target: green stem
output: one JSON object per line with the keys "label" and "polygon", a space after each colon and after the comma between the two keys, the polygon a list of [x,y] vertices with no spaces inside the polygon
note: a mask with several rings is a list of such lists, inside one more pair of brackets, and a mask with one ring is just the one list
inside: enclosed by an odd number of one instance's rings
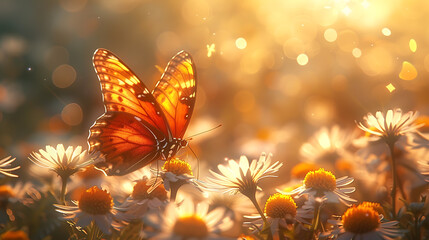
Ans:
{"label": "green stem", "polygon": [[390,149],[392,173],[393,184],[391,193],[392,203],[392,208],[393,218],[396,219],[396,201],[397,185],[396,166],[394,150],[394,142],[390,143],[388,143],[389,149]]}

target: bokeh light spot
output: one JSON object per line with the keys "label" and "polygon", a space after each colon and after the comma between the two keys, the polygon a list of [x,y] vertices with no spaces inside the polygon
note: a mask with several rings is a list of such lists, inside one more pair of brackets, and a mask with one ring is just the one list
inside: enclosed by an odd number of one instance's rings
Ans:
{"label": "bokeh light spot", "polygon": [[237,48],[240,49],[245,49],[247,46],[247,42],[244,38],[240,37],[241,38],[237,38],[235,42]]}
{"label": "bokeh light spot", "polygon": [[296,59],[299,65],[303,66],[307,64],[309,60],[308,56],[307,55],[303,53],[303,54],[298,55],[297,59]]}
{"label": "bokeh light spot", "polygon": [[83,118],[83,113],[81,108],[78,104],[74,103],[70,103],[64,107],[61,113],[61,117],[63,121],[67,124],[71,126],[75,126],[81,123]]}
{"label": "bokeh light spot", "polygon": [[388,28],[386,27],[382,29],[382,34],[385,36],[390,36],[391,34],[391,30]]}
{"label": "bokeh light spot", "polygon": [[325,30],[324,35],[325,40],[329,42],[334,42],[337,38],[337,33],[335,29],[329,28]]}
{"label": "bokeh light spot", "polygon": [[64,64],[57,67],[52,74],[52,80],[54,85],[59,88],[66,88],[70,86],[76,79],[76,75],[77,75],[75,70],[72,66],[65,64]]}
{"label": "bokeh light spot", "polygon": [[354,48],[352,51],[352,55],[356,58],[357,58],[361,57],[362,53],[360,49],[358,48]]}
{"label": "bokeh light spot", "polygon": [[409,63],[411,62],[404,61],[402,65],[402,68],[400,73],[399,74],[399,78],[400,78],[404,80],[412,80],[416,78],[418,74],[416,69],[413,64]]}
{"label": "bokeh light spot", "polygon": [[413,53],[416,52],[417,48],[417,41],[416,43],[415,39],[410,39],[409,43],[409,47],[410,49]]}
{"label": "bokeh light spot", "polygon": [[347,6],[343,8],[342,11],[344,14],[344,15],[349,16],[350,15],[352,11],[350,7],[348,6]]}

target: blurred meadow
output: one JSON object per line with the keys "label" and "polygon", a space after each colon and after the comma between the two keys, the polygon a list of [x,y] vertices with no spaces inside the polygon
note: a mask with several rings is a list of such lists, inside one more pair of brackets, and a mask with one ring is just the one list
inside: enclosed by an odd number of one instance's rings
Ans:
{"label": "blurred meadow", "polygon": [[[261,152],[273,153],[273,160],[284,163],[276,177],[260,184],[262,188],[273,193],[278,187],[291,179],[291,170],[297,164],[310,158],[302,148],[321,128],[338,126],[350,131],[350,136],[365,136],[357,126],[366,114],[398,108],[404,112],[417,111],[423,116],[429,115],[429,32],[428,23],[429,1],[405,0],[268,0],[264,1],[210,0],[157,1],[145,0],[0,0],[0,158],[11,156],[16,157],[15,164],[22,167],[13,173],[19,175],[19,180],[37,184],[31,172],[34,164],[27,159],[31,153],[50,145],[81,146],[86,149],[90,126],[104,111],[100,84],[93,66],[92,57],[96,48],[105,48],[116,54],[131,68],[150,90],[154,88],[169,60],[182,49],[191,54],[196,67],[198,87],[194,112],[185,136],[190,136],[203,132],[221,124],[221,128],[193,137],[189,144],[196,154],[200,167],[192,170],[203,178],[226,159],[238,159],[244,154],[250,159],[259,158]],[[335,164],[334,167],[320,163],[326,170],[358,178],[361,173],[350,174],[360,166]],[[186,147],[176,155],[184,159],[191,158],[197,166],[194,155]],[[27,224],[34,239],[41,239],[51,234],[35,233],[34,225]],[[52,239],[61,239],[66,231],[55,229]],[[360,200],[365,193],[357,190],[354,197]],[[350,151],[355,152],[361,146],[355,143]],[[373,194],[368,200],[380,200]],[[385,181],[388,190],[391,182]]]}

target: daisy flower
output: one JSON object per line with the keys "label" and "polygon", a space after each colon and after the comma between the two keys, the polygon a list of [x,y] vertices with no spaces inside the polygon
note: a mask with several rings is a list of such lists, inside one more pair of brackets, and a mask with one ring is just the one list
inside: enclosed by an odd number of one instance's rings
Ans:
{"label": "daisy flower", "polygon": [[82,151],[82,147],[80,146],[74,148],[70,145],[66,150],[62,144],[58,144],[56,148],[50,146],[46,146],[46,150],[40,149],[38,153],[34,151],[29,159],[35,164],[41,167],[49,169],[57,173],[59,176],[67,178],[82,168],[92,164],[96,163],[97,156],[93,154],[87,154],[86,150]]}
{"label": "daisy flower", "polygon": [[0,173],[7,176],[12,177],[18,177],[18,175],[10,173],[11,172],[16,170],[20,168],[20,166],[15,166],[17,167],[10,168],[11,163],[14,161],[15,161],[16,158],[11,158],[11,155],[0,160]]}
{"label": "daisy flower", "polygon": [[114,218],[114,216],[117,212],[114,206],[113,200],[110,194],[105,190],[100,190],[97,186],[93,186],[81,194],[80,198],[77,202],[73,202],[76,206],[71,206],[59,205],[55,204],[57,211],[65,215],[64,219],[70,220],[74,220],[77,226],[81,227],[85,227],[91,224],[93,221],[104,234],[110,234],[111,230],[111,226]]}
{"label": "daisy flower", "polygon": [[[120,206],[118,208],[121,212],[122,218],[128,221],[141,218],[145,214],[149,211],[154,210],[159,210],[165,206],[168,203],[167,198],[167,192],[162,184],[158,184],[154,188],[146,176],[141,179],[135,181],[134,185],[133,190],[129,198]],[[148,190],[151,189],[151,191]]]}
{"label": "daisy flower", "polygon": [[399,238],[403,235],[404,231],[399,229],[397,221],[383,221],[382,215],[379,214],[372,206],[361,205],[350,207],[344,214],[341,221],[336,221],[334,224],[336,225],[336,229],[328,233],[322,235],[333,237],[338,236],[336,240],[345,240],[354,239],[359,240],[370,239],[391,240]]}
{"label": "daisy flower", "polygon": [[[269,226],[269,230],[268,234],[275,239],[283,239],[286,237],[284,235],[285,231],[292,230],[294,222],[303,222],[309,224],[306,220],[311,218],[313,214],[311,209],[297,209],[297,205],[291,196],[279,193],[275,193],[269,197],[265,204],[264,213],[266,217]],[[254,232],[259,231],[263,231],[264,223],[263,219],[259,216],[245,216],[248,218],[256,218],[256,220],[251,222],[246,222],[245,225],[249,225],[256,228]]]}
{"label": "daisy flower", "polygon": [[207,177],[208,182],[205,187],[209,190],[212,190],[235,194],[239,192],[250,199],[265,222],[265,217],[257,202],[255,194],[258,188],[258,184],[261,179],[269,177],[275,177],[273,174],[278,171],[283,164],[277,161],[271,165],[271,154],[262,153],[258,160],[253,160],[249,165],[249,161],[246,156],[241,156],[239,162],[232,160],[227,161],[230,166],[218,165],[218,169],[222,174],[217,173],[209,169],[214,178]]}
{"label": "daisy flower", "polygon": [[85,167],[95,163],[99,160],[98,156],[93,153],[88,155],[86,150],[82,151],[81,145],[75,148],[69,146],[66,150],[62,144],[58,144],[56,148],[54,148],[51,146],[46,146],[46,151],[40,148],[39,153],[35,152],[34,151],[29,159],[35,164],[43,168],[49,169],[55,172],[61,177],[62,183],[62,187],[60,196],[60,200],[63,204],[65,202],[65,198],[66,188],[69,177],[81,169]]}
{"label": "daisy flower", "polygon": [[413,112],[411,111],[405,114],[403,114],[401,109],[397,108],[392,110],[388,110],[385,115],[379,111],[377,112],[375,116],[369,112],[364,118],[366,124],[359,122],[358,127],[364,131],[375,136],[374,140],[381,138],[389,144],[393,144],[402,136],[406,134],[418,132],[417,131],[418,128],[423,126],[425,124],[416,124],[415,121],[418,116],[418,112]]}
{"label": "daisy flower", "polygon": [[260,180],[267,177],[277,177],[272,174],[277,172],[282,165],[282,163],[278,162],[271,164],[271,154],[262,153],[258,160],[252,160],[250,164],[246,156],[241,156],[239,162],[232,160],[228,160],[228,166],[218,165],[218,168],[221,174],[215,172],[211,170],[208,171],[214,176],[207,178],[208,182],[207,185],[210,189],[235,194],[239,192],[246,196],[251,196],[255,194]]}
{"label": "daisy flower", "polygon": [[153,227],[157,231],[154,236],[150,238],[155,240],[174,239],[172,240],[189,239],[209,240],[222,239],[226,239],[221,236],[222,233],[229,229],[232,225],[232,220],[225,216],[223,209],[219,208],[209,211],[209,205],[205,202],[201,202],[195,205],[192,200],[184,200],[178,207],[175,203],[171,203],[167,206],[163,215],[159,217],[152,215],[149,219],[148,224]]}
{"label": "daisy flower", "polygon": [[[190,164],[178,158],[172,158],[164,163],[161,170],[160,174],[163,181],[164,186],[167,191],[170,191],[170,200],[175,201],[177,192],[180,187],[185,184],[190,184],[196,187],[198,187],[194,180],[192,169]],[[156,174],[158,173],[153,173]]]}
{"label": "daisy flower", "polygon": [[300,149],[300,153],[304,158],[313,162],[323,160],[329,160],[333,158],[334,161],[340,158],[346,158],[350,157],[350,153],[347,149],[351,144],[357,133],[341,129],[338,125],[336,125],[330,128],[324,127],[318,131],[312,136],[308,142],[303,144]]}
{"label": "daisy flower", "polygon": [[396,197],[397,185],[399,180],[397,174],[397,166],[395,154],[395,143],[403,136],[411,134],[419,134],[416,128],[422,127],[425,123],[417,124],[416,120],[418,116],[418,112],[409,112],[403,115],[401,109],[398,108],[393,110],[388,110],[385,116],[381,112],[377,112],[375,117],[369,113],[365,118],[367,127],[361,123],[358,124],[358,127],[367,132],[373,135],[376,135],[376,140],[383,139],[389,148],[390,151],[391,167],[393,182],[391,193],[393,216],[396,217]]}
{"label": "daisy flower", "polygon": [[327,202],[337,203],[341,202],[348,206],[352,203],[357,201],[351,198],[346,194],[356,191],[354,187],[344,187],[354,181],[354,179],[346,176],[338,179],[330,172],[320,168],[319,170],[313,171],[308,172],[303,181],[303,186],[297,188],[288,194],[296,194],[300,196],[304,194],[308,194],[315,198],[326,198]]}
{"label": "daisy flower", "polygon": [[0,185],[0,209],[2,209],[7,208],[9,203],[21,202],[22,204],[27,205],[34,203],[34,201],[40,200],[41,199],[41,195],[39,191],[34,188],[32,184],[27,182],[27,183],[18,182],[13,186],[7,184],[5,185]]}

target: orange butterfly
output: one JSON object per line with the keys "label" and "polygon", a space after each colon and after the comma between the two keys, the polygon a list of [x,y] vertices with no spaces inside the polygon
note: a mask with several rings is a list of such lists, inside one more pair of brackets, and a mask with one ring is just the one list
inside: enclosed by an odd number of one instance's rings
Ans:
{"label": "orange butterfly", "polygon": [[94,67],[100,81],[105,109],[105,113],[99,117],[91,127],[88,140],[90,152],[99,151],[104,155],[106,161],[96,165],[110,175],[124,175],[143,167],[157,160],[167,160],[174,156],[179,149],[187,146],[188,142],[183,137],[188,125],[194,108],[196,96],[196,73],[193,61],[190,55],[184,51],[177,53],[170,61],[152,93],[147,88],[127,66],[116,56],[111,52],[105,49],[97,49],[94,54],[93,61]]}

